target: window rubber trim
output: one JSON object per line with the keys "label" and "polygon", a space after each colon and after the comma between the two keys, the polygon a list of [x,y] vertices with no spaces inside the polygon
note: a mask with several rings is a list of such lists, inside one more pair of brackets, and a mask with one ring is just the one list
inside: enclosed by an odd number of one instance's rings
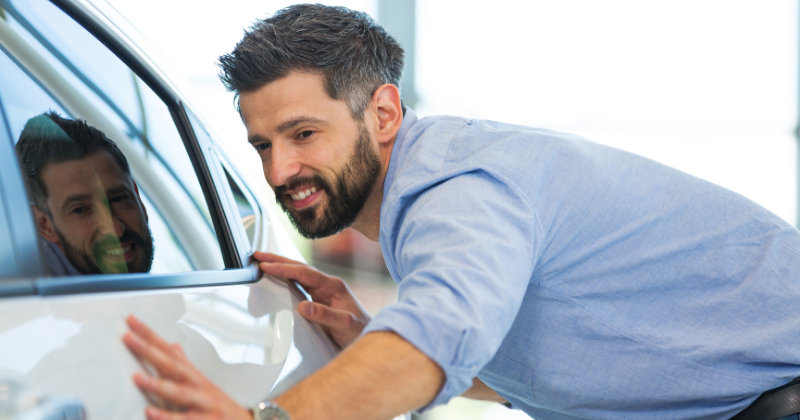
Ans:
{"label": "window rubber trim", "polygon": [[161,274],[156,275],[143,273],[62,277],[38,278],[33,281],[33,285],[38,295],[49,296],[109,292],[133,291],[206,286],[215,286],[254,283],[257,279],[257,268],[253,267],[238,269],[214,270]]}

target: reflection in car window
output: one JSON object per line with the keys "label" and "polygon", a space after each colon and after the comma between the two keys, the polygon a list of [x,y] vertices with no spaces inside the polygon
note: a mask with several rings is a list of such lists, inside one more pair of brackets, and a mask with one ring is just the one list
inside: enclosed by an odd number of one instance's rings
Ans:
{"label": "reflection in car window", "polygon": [[[0,112],[9,125],[13,137],[17,142],[26,123],[49,110],[67,120],[84,119],[88,126],[112,140],[129,163],[131,176],[141,194],[141,205],[150,219],[148,231],[129,229],[145,238],[151,230],[155,247],[153,272],[172,272],[196,269],[220,269],[225,267],[201,187],[166,104],[109,50],[59,9],[45,0],[0,0],[0,61]],[[132,267],[104,267],[100,258],[94,257],[95,268],[79,262],[71,265],[81,269],[71,271],[68,266],[53,270],[56,275],[95,272],[125,272]],[[109,255],[127,253],[133,240],[118,233],[117,245],[95,240],[101,251]],[[56,241],[45,241],[44,252],[57,260],[78,254],[65,249],[55,236]],[[107,208],[113,212],[120,202],[134,197],[118,198],[106,191]],[[94,247],[83,244],[83,255],[93,256]],[[73,160],[82,161],[92,158],[91,154]]]}
{"label": "reflection in car window", "polygon": [[[209,228],[213,229],[201,188],[194,175],[191,163],[183,147],[166,106],[157,97],[135,74],[110,51],[83,28],[47,0],[0,0],[0,7],[5,6],[8,10],[8,26],[14,29],[74,87],[108,117],[140,147],[149,150],[148,158],[181,182],[177,185],[186,191],[192,202],[186,203],[197,207],[204,215]],[[163,142],[163,136],[175,137],[177,141]],[[158,136],[161,141],[157,142],[148,141],[152,136]]]}
{"label": "reflection in car window", "polygon": [[150,272],[154,255],[153,239],[148,224],[148,216],[130,172],[128,160],[118,147],[100,131],[82,121],[62,117],[52,111],[29,119],[20,135],[16,148],[27,183],[36,227],[44,242],[45,258],[52,272],[58,275],[144,273]]}

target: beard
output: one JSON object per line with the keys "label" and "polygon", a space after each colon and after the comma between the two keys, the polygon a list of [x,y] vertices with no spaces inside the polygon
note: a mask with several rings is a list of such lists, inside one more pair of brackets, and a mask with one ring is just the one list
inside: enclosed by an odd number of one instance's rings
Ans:
{"label": "beard", "polygon": [[[292,179],[284,185],[275,188],[276,199],[302,236],[309,239],[316,239],[331,236],[351,226],[364,206],[380,175],[382,166],[377,152],[372,148],[366,127],[362,123],[359,128],[359,137],[347,163],[342,171],[336,174],[335,186],[321,175],[317,174],[307,177]],[[323,189],[329,200],[321,216],[317,218],[317,208],[320,204],[299,210],[294,209],[289,203],[291,199],[284,191],[308,184],[316,185],[318,189]]]}
{"label": "beard", "polygon": [[[82,274],[108,274],[131,273],[145,273],[150,271],[154,256],[154,246],[149,226],[146,226],[146,238],[130,230],[125,230],[120,238],[113,236],[105,236],[93,244],[94,255],[90,255],[69,242],[63,234],[56,228],[55,231],[61,244],[66,257],[77,271]],[[101,250],[116,246],[117,248],[121,242],[131,242],[137,251],[132,261],[119,264],[113,264],[98,263],[97,261],[103,259]]]}

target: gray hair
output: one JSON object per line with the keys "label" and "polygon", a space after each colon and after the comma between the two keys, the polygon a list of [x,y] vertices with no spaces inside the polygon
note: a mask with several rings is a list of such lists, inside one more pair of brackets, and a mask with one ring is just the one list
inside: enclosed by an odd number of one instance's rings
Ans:
{"label": "gray hair", "polygon": [[387,32],[365,13],[339,7],[305,4],[284,8],[271,17],[257,22],[248,30],[232,52],[219,57],[220,78],[228,91],[234,91],[237,111],[239,94],[252,92],[295,71],[304,71],[322,75],[327,94],[335,100],[345,99],[355,120],[362,120],[364,112],[377,88],[384,84],[389,83],[399,87],[403,66],[404,53],[402,47]]}

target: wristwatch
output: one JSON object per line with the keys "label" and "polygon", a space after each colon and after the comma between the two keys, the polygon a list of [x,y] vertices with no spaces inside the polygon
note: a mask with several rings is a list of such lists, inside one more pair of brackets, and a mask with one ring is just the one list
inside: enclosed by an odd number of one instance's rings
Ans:
{"label": "wristwatch", "polygon": [[287,412],[271,401],[262,401],[254,408],[252,410],[255,420],[291,420],[291,419]]}

